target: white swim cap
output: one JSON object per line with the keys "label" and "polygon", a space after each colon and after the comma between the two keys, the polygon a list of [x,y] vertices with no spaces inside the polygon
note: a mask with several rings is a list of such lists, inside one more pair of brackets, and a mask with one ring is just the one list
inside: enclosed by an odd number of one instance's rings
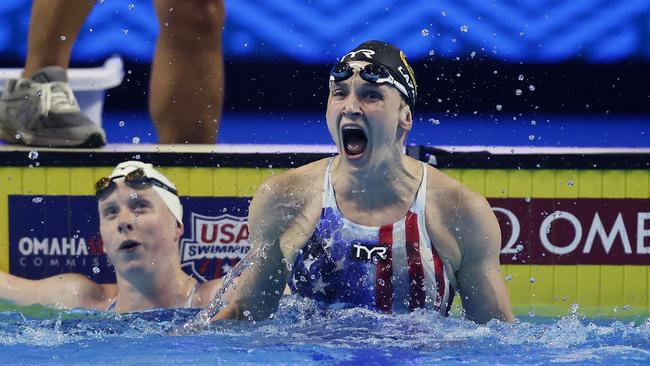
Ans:
{"label": "white swim cap", "polygon": [[[175,191],[177,188],[168,178],[154,168],[152,164],[138,161],[126,161],[117,165],[109,177],[110,180],[115,182],[123,180],[126,175],[139,169],[143,170],[144,174],[147,178],[151,178],[168,187]],[[183,210],[179,197],[175,194],[164,188],[154,184],[151,188],[158,194],[174,216],[180,225],[182,224]]]}

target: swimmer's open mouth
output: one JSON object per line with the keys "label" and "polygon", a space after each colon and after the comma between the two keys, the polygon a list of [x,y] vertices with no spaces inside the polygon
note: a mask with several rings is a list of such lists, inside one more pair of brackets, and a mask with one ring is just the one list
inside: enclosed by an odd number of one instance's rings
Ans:
{"label": "swimmer's open mouth", "polygon": [[126,240],[119,246],[118,250],[130,250],[136,247],[142,245],[139,242],[131,240]]}
{"label": "swimmer's open mouth", "polygon": [[343,147],[348,158],[360,158],[366,149],[368,140],[364,132],[360,127],[352,125],[343,126],[342,128]]}

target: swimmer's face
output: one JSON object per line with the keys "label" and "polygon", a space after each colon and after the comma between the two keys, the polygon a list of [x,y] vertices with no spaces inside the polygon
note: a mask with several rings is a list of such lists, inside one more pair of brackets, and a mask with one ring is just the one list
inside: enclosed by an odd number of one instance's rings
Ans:
{"label": "swimmer's face", "polygon": [[330,82],[326,117],[329,131],[338,147],[341,156],[353,164],[358,165],[385,161],[386,157],[401,153],[402,148],[406,134],[412,127],[412,119],[410,108],[403,100],[399,91],[390,84],[378,84],[367,82],[360,77],[359,70],[369,62],[350,62],[355,71],[349,79],[337,82]]}
{"label": "swimmer's face", "polygon": [[100,219],[100,231],[104,245],[104,250],[115,267],[119,276],[134,271],[151,271],[157,268],[164,270],[180,263],[178,248],[178,241],[183,232],[183,228],[177,224],[176,219],[157,193],[152,188],[142,189],[133,189],[120,181],[113,192],[98,202],[98,207]]}

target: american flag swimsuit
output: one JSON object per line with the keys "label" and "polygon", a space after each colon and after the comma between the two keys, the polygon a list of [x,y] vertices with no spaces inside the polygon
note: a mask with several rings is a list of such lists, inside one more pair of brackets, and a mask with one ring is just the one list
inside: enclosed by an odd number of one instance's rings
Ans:
{"label": "american flag swimsuit", "polygon": [[324,180],[323,203],[320,220],[315,231],[296,258],[289,283],[292,292],[327,304],[337,303],[365,307],[379,311],[402,313],[422,308],[432,309],[446,316],[453,300],[454,292],[443,264],[431,242],[425,226],[425,212],[427,172],[424,162],[422,179],[415,200],[405,217],[395,223],[376,227],[357,224],[343,217],[336,204],[330,173],[332,160],[329,161]]}

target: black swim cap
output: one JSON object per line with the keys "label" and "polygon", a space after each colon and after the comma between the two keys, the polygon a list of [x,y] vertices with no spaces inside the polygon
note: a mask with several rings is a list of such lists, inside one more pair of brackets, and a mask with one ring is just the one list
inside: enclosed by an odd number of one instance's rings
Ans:
{"label": "black swim cap", "polygon": [[404,86],[408,95],[404,95],[407,102],[413,112],[417,94],[417,86],[414,73],[411,67],[406,60],[405,54],[398,48],[386,42],[373,40],[364,42],[342,57],[340,63],[346,63],[352,61],[365,61],[370,63],[382,65],[387,68],[394,79]]}

